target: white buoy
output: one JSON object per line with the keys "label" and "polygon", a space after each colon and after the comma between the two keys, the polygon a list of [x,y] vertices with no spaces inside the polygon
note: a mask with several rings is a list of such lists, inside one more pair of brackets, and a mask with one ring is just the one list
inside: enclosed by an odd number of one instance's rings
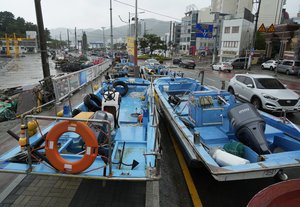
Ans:
{"label": "white buoy", "polygon": [[250,161],[246,159],[236,156],[218,148],[211,148],[209,151],[209,153],[212,157],[221,167],[226,166],[228,166],[241,165],[250,163]]}

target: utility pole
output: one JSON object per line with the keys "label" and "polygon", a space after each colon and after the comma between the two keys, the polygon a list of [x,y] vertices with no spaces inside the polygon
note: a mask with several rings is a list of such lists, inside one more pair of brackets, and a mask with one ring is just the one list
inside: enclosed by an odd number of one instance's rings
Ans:
{"label": "utility pole", "polygon": [[39,36],[40,41],[40,45],[42,64],[44,80],[45,79],[50,77],[49,63],[48,60],[47,48],[45,34],[43,21],[41,5],[40,0],[35,0],[35,5],[37,21]]}
{"label": "utility pole", "polygon": [[256,2],[254,3],[258,3],[258,7],[256,12],[255,15],[255,22],[253,34],[253,40],[252,44],[253,48],[255,48],[256,36],[257,27],[259,15],[260,10],[261,0],[255,0]]}
{"label": "utility pole", "polygon": [[69,30],[67,28],[67,38],[68,44],[67,42],[68,48],[70,51],[70,47],[69,36]]}
{"label": "utility pole", "polygon": [[131,29],[130,16],[130,12],[128,12],[129,16],[129,22],[128,20],[129,26],[129,30],[128,35],[130,38],[131,34]]}
{"label": "utility pole", "polygon": [[137,49],[138,39],[137,41],[138,37],[138,15],[137,8],[138,10],[137,4],[137,0],[135,0],[135,33],[134,50],[134,74],[136,78],[139,76],[139,69],[137,63],[138,62],[137,59],[137,51],[138,53]]}
{"label": "utility pole", "polygon": [[77,50],[77,35],[76,26],[75,29],[75,50]]}

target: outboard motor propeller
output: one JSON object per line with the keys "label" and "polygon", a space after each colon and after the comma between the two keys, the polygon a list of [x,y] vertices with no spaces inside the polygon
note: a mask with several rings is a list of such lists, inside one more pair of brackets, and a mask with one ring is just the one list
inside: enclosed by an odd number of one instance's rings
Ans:
{"label": "outboard motor propeller", "polygon": [[271,152],[269,148],[264,134],[265,128],[265,121],[261,117],[257,110],[253,105],[248,103],[244,103],[232,108],[228,113],[232,125],[235,130],[236,137],[244,144],[249,147],[253,150],[260,155],[263,154],[270,154]]}

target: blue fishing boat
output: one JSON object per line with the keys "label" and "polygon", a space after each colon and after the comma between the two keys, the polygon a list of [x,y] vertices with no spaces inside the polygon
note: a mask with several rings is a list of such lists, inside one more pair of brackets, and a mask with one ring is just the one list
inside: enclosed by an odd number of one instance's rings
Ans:
{"label": "blue fishing boat", "polygon": [[[21,127],[21,135],[19,136],[10,131],[8,132],[19,142],[18,146],[0,156],[0,171],[11,173],[28,173],[46,175],[67,176],[84,178],[114,180],[155,180],[160,178],[159,168],[160,164],[160,157],[158,135],[158,119],[153,99],[152,87],[149,81],[137,78],[121,78],[104,82],[102,87],[93,93],[85,96],[82,103],[70,110],[69,104],[64,106],[63,117],[53,116],[29,115],[25,117],[24,123]],[[42,123],[50,120],[50,124],[42,129]]]}
{"label": "blue fishing boat", "polygon": [[266,113],[258,111],[250,104],[246,103],[237,103],[234,96],[226,91],[219,90],[205,86],[195,79],[180,77],[165,77],[154,80],[155,97],[159,109],[163,114],[179,143],[190,166],[205,166],[215,179],[221,181],[250,179],[277,176],[281,179],[287,179],[287,175],[282,171],[287,168],[300,167],[300,133],[298,127],[286,119],[282,120]]}

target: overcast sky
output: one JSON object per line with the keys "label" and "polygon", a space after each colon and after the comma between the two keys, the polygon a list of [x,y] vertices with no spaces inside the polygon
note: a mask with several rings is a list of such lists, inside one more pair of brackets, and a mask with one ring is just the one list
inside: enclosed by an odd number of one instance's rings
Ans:
{"label": "overcast sky", "polygon": [[[44,26],[50,29],[61,27],[74,28],[74,27],[81,28],[92,28],[97,29],[103,26],[107,28],[110,27],[110,0],[41,0],[42,4],[43,17],[44,21]],[[211,0],[138,0],[138,8],[149,10],[144,13],[140,14],[139,18],[152,18],[169,21],[176,20],[180,21],[181,17],[183,16],[187,6],[193,4],[199,9],[210,5]],[[26,21],[36,23],[34,0],[0,0],[0,11],[8,11],[13,13],[17,17],[23,17]],[[112,0],[113,16],[113,26],[119,26],[127,24],[120,20],[120,17],[124,21],[128,21],[129,12],[135,12],[134,8],[125,4],[135,5],[135,0]],[[294,17],[299,10],[300,0],[287,0],[286,8],[290,15],[290,17]],[[158,13],[159,14],[150,13],[152,12]],[[124,4],[118,2],[124,2]]]}

